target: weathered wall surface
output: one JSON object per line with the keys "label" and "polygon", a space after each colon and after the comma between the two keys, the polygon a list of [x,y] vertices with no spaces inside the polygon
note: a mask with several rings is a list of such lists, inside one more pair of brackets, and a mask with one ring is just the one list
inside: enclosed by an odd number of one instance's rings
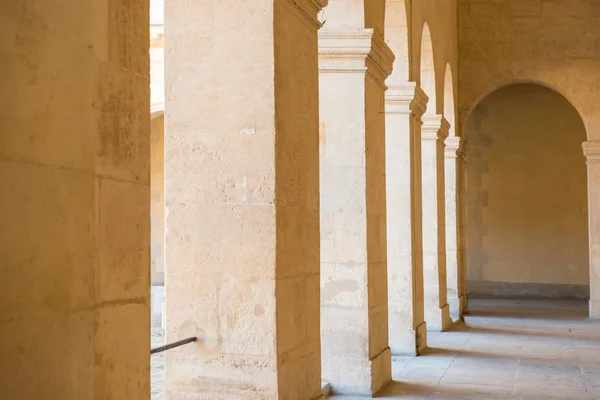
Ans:
{"label": "weathered wall surface", "polygon": [[[496,91],[479,104],[467,122],[466,135],[469,145],[467,164],[467,266],[469,292],[496,294],[503,290],[515,294],[518,289],[525,294],[571,295],[585,293],[589,282],[587,219],[586,167],[580,144],[585,140],[584,126],[576,110],[558,93],[536,85],[513,85]],[[541,285],[501,285],[509,282]]]}
{"label": "weathered wall surface", "polygon": [[149,122],[148,1],[118,2],[112,1],[74,2],[68,7],[58,7],[52,2],[9,1],[0,3],[0,57],[2,61],[0,115],[0,280],[4,283],[0,296],[0,397],[5,400],[36,399],[149,399],[149,215]]}
{"label": "weathered wall surface", "polygon": [[165,229],[164,218],[164,116],[160,116],[153,119],[151,123],[151,145],[150,152],[151,178],[150,182],[151,186],[151,268],[150,272],[151,282],[153,285],[164,284],[164,233]]}
{"label": "weathered wall surface", "polygon": [[568,98],[583,117],[589,140],[600,140],[600,134],[600,59],[600,0],[594,0],[459,0],[459,10],[460,126],[464,124],[468,113],[482,97],[501,86],[518,81],[537,82],[550,86]]}

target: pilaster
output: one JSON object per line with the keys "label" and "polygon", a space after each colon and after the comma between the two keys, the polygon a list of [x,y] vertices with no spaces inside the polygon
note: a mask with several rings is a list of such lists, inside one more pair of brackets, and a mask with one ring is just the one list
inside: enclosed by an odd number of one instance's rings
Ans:
{"label": "pilaster", "polygon": [[422,122],[421,118],[426,109],[427,96],[414,82],[390,85],[386,94],[386,182],[388,282],[389,316],[389,343],[393,355],[418,355],[427,345],[426,325],[424,315],[423,281],[422,224],[421,164],[420,139]]}
{"label": "pilaster", "polygon": [[385,178],[385,127],[384,102],[385,80],[391,71],[393,55],[387,46],[372,29],[319,32],[319,96],[322,144],[320,172],[321,194],[321,334],[323,379],[330,383],[335,394],[372,395],[391,382],[391,356],[388,344],[388,316],[387,293]]}
{"label": "pilaster", "polygon": [[459,321],[462,317],[462,308],[460,302],[460,292],[459,288],[461,279],[461,275],[459,267],[458,237],[457,204],[457,181],[458,177],[457,172],[457,155],[460,145],[460,138],[451,135],[446,138],[444,151],[445,161],[445,193],[446,241],[446,251],[447,289],[448,303],[450,307],[450,313],[453,321]]}
{"label": "pilaster", "polygon": [[590,280],[590,289],[589,312],[590,319],[600,319],[600,141],[590,141],[582,143],[583,152],[586,159],[588,174],[588,224],[589,246]]}
{"label": "pilaster", "polygon": [[[174,35],[166,43],[166,91],[178,94],[167,98],[165,150],[170,156],[165,159],[165,202],[169,205],[166,220],[166,263],[175,268],[166,268],[167,337],[170,341],[192,336],[199,337],[198,343],[181,350],[173,350],[166,359],[167,398],[197,397],[216,399],[322,399],[320,354],[319,163],[319,133],[318,84],[318,11],[325,1],[305,0],[284,0],[275,3],[271,11],[252,1],[240,1],[233,7],[227,2],[213,2],[214,13],[245,22],[243,29],[229,30],[218,52],[213,51],[214,40],[189,40],[181,35]],[[185,26],[189,36],[205,36],[214,16],[196,1],[183,8],[179,2],[165,2],[166,26]],[[233,88],[248,96],[222,96]],[[231,112],[223,118],[223,110]]]}
{"label": "pilaster", "polygon": [[441,115],[430,115],[426,114],[423,118],[422,136],[423,224],[423,247],[425,315],[428,330],[435,331],[441,331],[447,329],[451,324],[447,300],[445,212],[444,141],[448,136],[450,125]]}

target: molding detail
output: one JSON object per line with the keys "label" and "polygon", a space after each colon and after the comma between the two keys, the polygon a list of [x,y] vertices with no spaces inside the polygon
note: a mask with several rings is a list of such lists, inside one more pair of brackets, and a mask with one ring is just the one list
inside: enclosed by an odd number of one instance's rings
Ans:
{"label": "molding detail", "polygon": [[317,16],[320,11],[328,5],[328,0],[288,0],[292,5],[294,7],[298,9],[305,19],[318,29],[322,28],[322,23],[318,20]]}
{"label": "molding detail", "polygon": [[445,140],[445,157],[448,158],[456,158],[461,144],[461,140],[458,136],[449,135]]}
{"label": "molding detail", "polygon": [[370,76],[385,90],[385,79],[391,74],[393,63],[395,57],[392,51],[374,29],[361,29],[344,31],[330,30],[319,30],[319,73],[352,73],[365,72]]}
{"label": "molding detail", "polygon": [[587,159],[586,164],[596,163],[600,163],[600,141],[587,141],[582,143],[582,147],[584,155]]}
{"label": "molding detail", "polygon": [[443,142],[449,135],[450,124],[443,116],[438,114],[434,115],[425,114],[422,118],[423,122],[422,129],[422,140],[439,140]]}
{"label": "molding detail", "polygon": [[425,113],[428,100],[428,98],[424,91],[414,82],[399,83],[390,84],[385,94],[385,109],[386,113],[391,113],[408,114],[412,112],[414,114],[419,118]]}

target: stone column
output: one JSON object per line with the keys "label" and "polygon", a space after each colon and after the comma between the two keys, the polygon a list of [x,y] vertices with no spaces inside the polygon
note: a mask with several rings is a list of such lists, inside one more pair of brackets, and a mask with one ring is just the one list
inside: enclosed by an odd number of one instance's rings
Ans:
{"label": "stone column", "polygon": [[589,312],[590,319],[600,319],[600,141],[583,142],[583,151],[587,160],[588,180],[588,221],[589,243],[590,283],[590,289]]}
{"label": "stone column", "polygon": [[384,82],[391,71],[393,55],[381,38],[371,29],[347,31],[323,31],[319,32],[320,113],[323,142],[321,158],[321,330],[323,379],[330,382],[333,393],[371,395],[386,385],[391,379],[391,357],[388,342],[387,276],[386,253],[385,145]]}
{"label": "stone column", "polygon": [[389,85],[386,95],[386,178],[387,230],[388,294],[389,304],[389,344],[393,355],[418,355],[426,346],[426,325],[424,315],[422,235],[421,149],[421,117],[425,110],[428,96],[414,83],[408,83]]}
{"label": "stone column", "polygon": [[459,289],[461,279],[460,275],[458,257],[458,233],[457,210],[457,154],[461,139],[453,135],[446,138],[444,151],[445,159],[444,171],[445,187],[445,216],[446,248],[447,293],[448,302],[452,319],[455,321],[462,319],[460,300]]}
{"label": "stone column", "polygon": [[449,124],[441,115],[427,115],[423,116],[422,139],[422,169],[423,215],[423,253],[425,317],[428,330],[435,331],[446,330],[452,323],[447,302],[445,215],[445,209],[444,150],[444,140],[448,136]]}
{"label": "stone column", "polygon": [[166,135],[165,150],[166,208],[166,320],[167,342],[197,335],[199,342],[166,353],[167,399],[199,398],[222,399],[265,399],[300,400],[322,398],[321,387],[319,309],[319,213],[318,92],[317,13],[324,2],[309,0],[264,0],[243,2],[229,0],[214,2],[199,2],[184,7],[178,2],[166,2]]}
{"label": "stone column", "polygon": [[0,76],[1,97],[0,104],[0,277],[3,286],[0,296],[0,396],[4,400],[39,399],[149,399],[149,331],[150,199],[149,176],[150,148],[149,38],[148,1],[130,2],[98,0],[73,3],[71,7],[59,7],[58,3],[7,1],[0,2],[3,43],[0,47],[4,67]]}
{"label": "stone column", "polygon": [[457,173],[457,188],[456,192],[457,208],[457,239],[458,261],[458,286],[459,308],[459,315],[462,319],[468,312],[468,302],[466,282],[467,277],[466,248],[466,166],[468,150],[467,143],[464,138],[460,140],[460,146],[457,152],[457,161],[456,165]]}

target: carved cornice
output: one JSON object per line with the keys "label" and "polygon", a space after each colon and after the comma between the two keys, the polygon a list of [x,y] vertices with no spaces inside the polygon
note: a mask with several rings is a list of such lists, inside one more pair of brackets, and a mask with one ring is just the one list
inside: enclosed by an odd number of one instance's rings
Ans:
{"label": "carved cornice", "polygon": [[428,98],[423,90],[413,82],[396,83],[388,84],[388,88],[385,94],[385,109],[386,113],[392,113],[409,114],[411,112],[420,118],[426,110],[426,106]]}
{"label": "carved cornice", "polygon": [[318,29],[322,27],[322,23],[318,20],[317,16],[320,11],[328,5],[328,0],[288,0],[294,7],[298,9],[306,20]]}
{"label": "carved cornice", "polygon": [[586,164],[596,163],[600,163],[600,141],[587,141],[582,143],[582,147],[584,155],[587,160]]}
{"label": "carved cornice", "polygon": [[319,30],[319,73],[348,73],[365,72],[373,78],[385,90],[385,80],[391,73],[395,55],[379,35],[372,29],[361,29],[344,31],[330,30]]}
{"label": "carved cornice", "polygon": [[457,157],[459,148],[460,148],[461,140],[460,138],[452,135],[449,135],[445,140],[445,157],[450,158],[455,158]]}
{"label": "carved cornice", "polygon": [[423,122],[422,129],[422,140],[439,140],[443,142],[448,136],[450,127],[450,125],[446,119],[442,115],[436,114],[425,114],[422,118]]}

